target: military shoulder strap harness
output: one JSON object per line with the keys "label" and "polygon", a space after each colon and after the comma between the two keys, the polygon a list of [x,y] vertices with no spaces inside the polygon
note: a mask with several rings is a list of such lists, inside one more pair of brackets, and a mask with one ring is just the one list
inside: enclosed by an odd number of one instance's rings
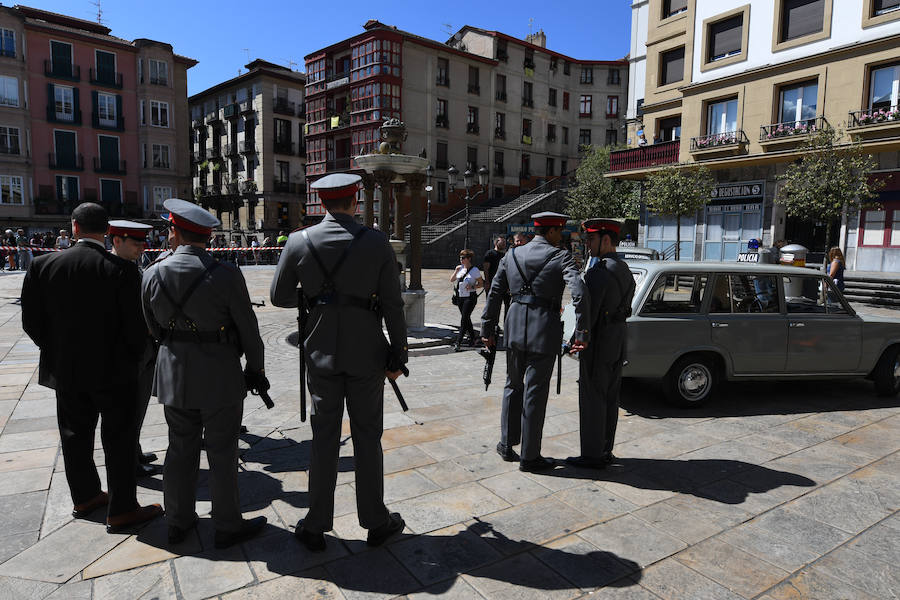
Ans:
{"label": "military shoulder strap harness", "polygon": [[557,250],[548,256],[530,279],[526,276],[519,263],[515,255],[515,248],[511,248],[510,253],[523,283],[519,290],[511,295],[512,302],[525,305],[545,308],[549,310],[560,309],[560,301],[557,299],[551,299],[535,295],[532,286],[533,282],[543,270],[554,258],[560,254],[561,250]]}
{"label": "military shoulder strap harness", "polygon": [[374,294],[367,298],[341,293],[335,289],[334,278],[349,254],[350,250],[359,239],[369,230],[365,227],[361,227],[347,246],[346,246],[332,269],[327,269],[318,252],[310,239],[306,230],[302,230],[302,236],[311,255],[317,264],[323,275],[324,279],[319,294],[307,299],[309,309],[319,306],[357,307],[363,310],[377,312],[380,308],[378,295]]}
{"label": "military shoulder strap harness", "polygon": [[[229,329],[224,325],[217,330],[205,331],[199,330],[196,324],[184,311],[184,307],[203,281],[208,277],[211,272],[221,265],[218,260],[213,261],[192,282],[180,301],[176,301],[167,288],[158,270],[155,275],[161,291],[173,307],[174,311],[163,336],[162,343],[174,341],[183,342],[206,343],[220,343],[225,344],[233,342],[229,335]],[[188,329],[178,329],[177,326],[179,318]]]}

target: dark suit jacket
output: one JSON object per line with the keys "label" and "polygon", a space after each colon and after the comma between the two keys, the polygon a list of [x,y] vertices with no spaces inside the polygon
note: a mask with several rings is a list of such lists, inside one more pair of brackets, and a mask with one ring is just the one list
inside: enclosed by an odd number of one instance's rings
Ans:
{"label": "dark suit jacket", "polygon": [[23,328],[40,349],[39,383],[50,388],[66,391],[95,391],[135,382],[138,376],[138,365],[146,344],[147,329],[142,317],[140,298],[140,275],[136,265],[114,256],[101,247],[87,242],[79,242],[66,251],[46,254],[35,259],[26,274],[21,294]]}

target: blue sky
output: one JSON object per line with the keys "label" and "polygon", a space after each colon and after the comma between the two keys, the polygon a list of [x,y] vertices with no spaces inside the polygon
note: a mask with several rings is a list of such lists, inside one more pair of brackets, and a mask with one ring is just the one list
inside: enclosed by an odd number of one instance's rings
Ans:
{"label": "blue sky", "polygon": [[[361,32],[366,19],[373,18],[419,35],[442,41],[449,38],[446,23],[453,33],[466,24],[500,31],[516,37],[524,37],[529,31],[529,18],[535,31],[542,28],[548,36],[548,48],[581,59],[611,59],[623,57],[628,53],[630,25],[630,0],[596,0],[585,2],[524,0],[513,2],[479,2],[467,0],[441,2],[328,0],[320,3],[268,0],[101,0],[104,24],[112,29],[112,34],[129,39],[144,37],[172,43],[177,53],[197,59],[200,63],[189,71],[189,95],[239,74],[238,69],[248,62],[247,57],[264,59],[286,66],[293,60],[303,70],[303,57],[313,51]],[[96,20],[97,11],[94,0],[22,0],[23,4],[89,20]]]}

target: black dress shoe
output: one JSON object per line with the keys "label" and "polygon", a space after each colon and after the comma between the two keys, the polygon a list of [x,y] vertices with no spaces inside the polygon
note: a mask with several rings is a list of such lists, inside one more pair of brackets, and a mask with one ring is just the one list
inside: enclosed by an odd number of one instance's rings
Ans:
{"label": "black dress shoe", "polygon": [[189,532],[197,526],[197,520],[188,527],[184,528],[169,524],[168,529],[168,543],[173,545],[182,543],[186,538]]}
{"label": "black dress shoe", "polygon": [[605,469],[610,463],[612,461],[605,458],[597,458],[581,456],[567,457],[564,461],[570,465],[580,468],[595,469]]}
{"label": "black dress shoe", "polygon": [[496,451],[501,457],[504,461],[509,462],[514,462],[519,460],[519,455],[515,451],[499,442],[496,447]]}
{"label": "black dress shoe", "polygon": [[244,434],[248,433],[248,429],[246,426],[242,425],[240,427],[240,434]]}
{"label": "black dress shoe", "polygon": [[324,533],[314,533],[305,529],[303,525],[303,520],[298,522],[295,530],[294,535],[310,552],[324,552],[326,549],[326,543]]}
{"label": "black dress shoe", "polygon": [[152,463],[158,459],[157,454],[153,453],[139,453],[138,458],[140,464],[144,465]]}
{"label": "black dress shoe", "polygon": [[553,460],[540,456],[531,460],[520,460],[519,470],[526,472],[540,472],[549,470],[554,468],[556,464]]}
{"label": "black dress shoe", "polygon": [[390,537],[402,531],[405,527],[405,523],[399,513],[391,513],[386,523],[374,529],[369,530],[367,541],[367,546],[379,546],[386,542]]}
{"label": "black dress shoe", "polygon": [[214,542],[215,548],[220,549],[227,548],[236,544],[247,540],[255,536],[263,529],[267,522],[266,516],[259,516],[252,519],[244,520],[240,530],[233,532],[215,531]]}
{"label": "black dress shoe", "polygon": [[143,464],[139,463],[136,467],[136,476],[139,478],[146,477],[150,477],[154,475],[162,473],[162,468],[158,465]]}

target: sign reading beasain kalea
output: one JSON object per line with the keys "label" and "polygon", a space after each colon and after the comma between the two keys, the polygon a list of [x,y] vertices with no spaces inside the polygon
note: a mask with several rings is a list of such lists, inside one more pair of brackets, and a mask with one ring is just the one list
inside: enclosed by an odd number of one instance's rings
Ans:
{"label": "sign reading beasain kalea", "polygon": [[712,190],[710,196],[711,202],[726,202],[734,200],[751,199],[763,199],[765,192],[765,181],[750,181],[748,182],[739,182],[720,184],[715,185]]}

